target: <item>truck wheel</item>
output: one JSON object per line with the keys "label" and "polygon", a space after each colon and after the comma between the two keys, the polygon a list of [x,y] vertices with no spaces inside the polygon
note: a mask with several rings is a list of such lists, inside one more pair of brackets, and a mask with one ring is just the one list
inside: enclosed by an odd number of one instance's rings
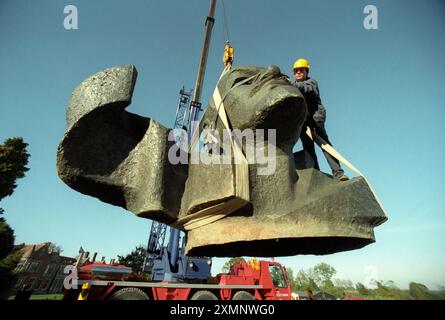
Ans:
{"label": "truck wheel", "polygon": [[191,298],[191,300],[218,300],[218,298],[216,296],[216,295],[209,291],[197,291]]}
{"label": "truck wheel", "polygon": [[136,288],[123,288],[114,293],[109,299],[110,300],[149,300],[149,298],[145,292],[140,289]]}
{"label": "truck wheel", "polygon": [[239,291],[235,293],[232,299],[233,300],[255,300],[254,296],[250,293],[245,291]]}

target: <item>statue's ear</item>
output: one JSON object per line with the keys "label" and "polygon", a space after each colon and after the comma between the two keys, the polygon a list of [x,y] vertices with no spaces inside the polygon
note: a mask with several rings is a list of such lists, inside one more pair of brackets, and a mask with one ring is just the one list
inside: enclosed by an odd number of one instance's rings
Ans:
{"label": "statue's ear", "polygon": [[[57,166],[59,177],[72,188],[80,192],[97,198],[105,202],[122,207],[142,216],[165,222],[176,221],[186,176],[180,169],[171,168],[168,162],[169,130],[153,120],[124,111],[131,102],[137,72],[133,65],[119,67],[110,68],[95,74],[81,83],[72,93],[67,110],[67,130],[58,148],[57,159]],[[167,184],[172,181],[176,182],[172,186]]]}
{"label": "statue's ear", "polygon": [[91,76],[85,80],[78,86],[75,89],[71,95],[68,105],[66,118],[67,122],[67,132],[84,117],[103,108],[108,108],[108,112],[122,112],[131,102],[133,92],[137,77],[137,71],[134,65],[126,65],[119,67],[115,67],[106,69]]}

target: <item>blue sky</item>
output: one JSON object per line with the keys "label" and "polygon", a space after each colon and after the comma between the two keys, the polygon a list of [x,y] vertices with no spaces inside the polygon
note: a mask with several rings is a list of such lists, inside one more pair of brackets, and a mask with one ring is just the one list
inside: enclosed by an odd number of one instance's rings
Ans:
{"label": "blue sky", "polygon": [[[364,282],[371,271],[380,280],[392,280],[405,289],[410,281],[422,282],[432,289],[445,284],[445,205],[442,182],[445,178],[441,159],[445,156],[441,133],[445,117],[445,91],[443,85],[445,74],[445,2],[439,0],[323,1],[225,1],[231,41],[235,48],[235,65],[279,66],[283,73],[290,75],[293,62],[300,56],[306,57],[312,65],[311,75],[319,81],[322,100],[328,111],[327,129],[333,145],[368,177],[388,213],[390,220],[375,230],[377,242],[362,249],[325,256],[297,256],[276,259],[295,270],[311,267],[322,261],[332,265],[339,271],[336,277]],[[29,145],[30,169],[12,196],[4,199],[0,204],[6,211],[5,218],[15,230],[17,243],[36,243],[52,241],[62,246],[66,255],[75,256],[80,246],[108,258],[131,251],[136,245],[146,243],[151,222],[72,190],[59,179],[56,172],[56,149],[65,129],[65,113],[69,95],[79,83],[90,75],[107,67],[134,63],[139,73],[132,104],[128,111],[156,119],[169,128],[173,125],[179,89],[184,85],[189,89],[194,85],[208,4],[205,0],[178,1],[50,0],[35,1],[0,0],[0,142],[11,136],[22,136]],[[219,3],[206,74],[203,101],[207,102],[222,70],[221,58],[224,45],[221,8]],[[378,30],[366,30],[363,26],[364,6],[374,4],[378,10]],[[78,8],[78,30],[65,30],[63,9],[70,3]],[[225,259],[214,259],[213,272],[219,272]],[[319,158],[322,170],[330,172],[321,153]]]}

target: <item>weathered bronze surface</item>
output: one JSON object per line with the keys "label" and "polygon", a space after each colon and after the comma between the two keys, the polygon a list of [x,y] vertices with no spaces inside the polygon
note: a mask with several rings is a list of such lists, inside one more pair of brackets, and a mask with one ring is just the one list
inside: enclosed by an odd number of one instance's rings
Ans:
{"label": "weathered bronze surface", "polygon": [[[345,182],[334,180],[331,176],[303,166],[299,161],[300,157],[293,154],[292,149],[298,138],[307,112],[305,102],[300,92],[285,79],[276,66],[266,68],[244,67],[235,68],[222,77],[218,85],[232,129],[276,129],[276,168],[271,175],[260,175],[258,170],[263,164],[249,164],[250,203],[236,212],[222,219],[189,231],[186,250],[188,254],[208,256],[283,256],[301,254],[324,254],[360,248],[375,241],[373,229],[385,221],[386,217],[363,178],[355,178]],[[167,156],[172,143],[167,140],[169,130],[152,119],[142,117],[125,111],[130,102],[136,78],[136,69],[129,65],[104,70],[83,81],[74,91],[69,102],[67,114],[67,130],[59,146],[57,157],[58,173],[62,180],[75,190],[96,197],[105,202],[123,207],[139,216],[170,224],[194,212],[223,201],[231,196],[233,185],[233,167],[229,164],[170,164]],[[200,123],[200,129],[213,128],[222,133],[223,126],[217,115],[215,103],[211,100]],[[254,78],[241,85],[236,84],[250,77]]]}
{"label": "weathered bronze surface", "polygon": [[187,173],[186,166],[171,166],[166,156],[171,144],[167,140],[169,130],[154,120],[124,111],[130,103],[137,74],[135,67],[130,65],[105,70],[94,75],[82,82],[73,92],[68,103],[67,118],[67,130],[59,146],[57,156],[57,166],[59,177],[72,188],[80,192],[97,198],[105,202],[122,207],[140,216],[168,223],[176,221]]}

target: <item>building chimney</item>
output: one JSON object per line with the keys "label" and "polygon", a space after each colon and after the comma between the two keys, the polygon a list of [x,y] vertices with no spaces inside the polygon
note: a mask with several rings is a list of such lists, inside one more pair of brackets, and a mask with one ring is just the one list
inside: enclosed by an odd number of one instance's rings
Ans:
{"label": "building chimney", "polygon": [[81,264],[85,264],[89,262],[88,255],[90,254],[87,252],[83,252],[81,255],[81,260],[80,258]]}

